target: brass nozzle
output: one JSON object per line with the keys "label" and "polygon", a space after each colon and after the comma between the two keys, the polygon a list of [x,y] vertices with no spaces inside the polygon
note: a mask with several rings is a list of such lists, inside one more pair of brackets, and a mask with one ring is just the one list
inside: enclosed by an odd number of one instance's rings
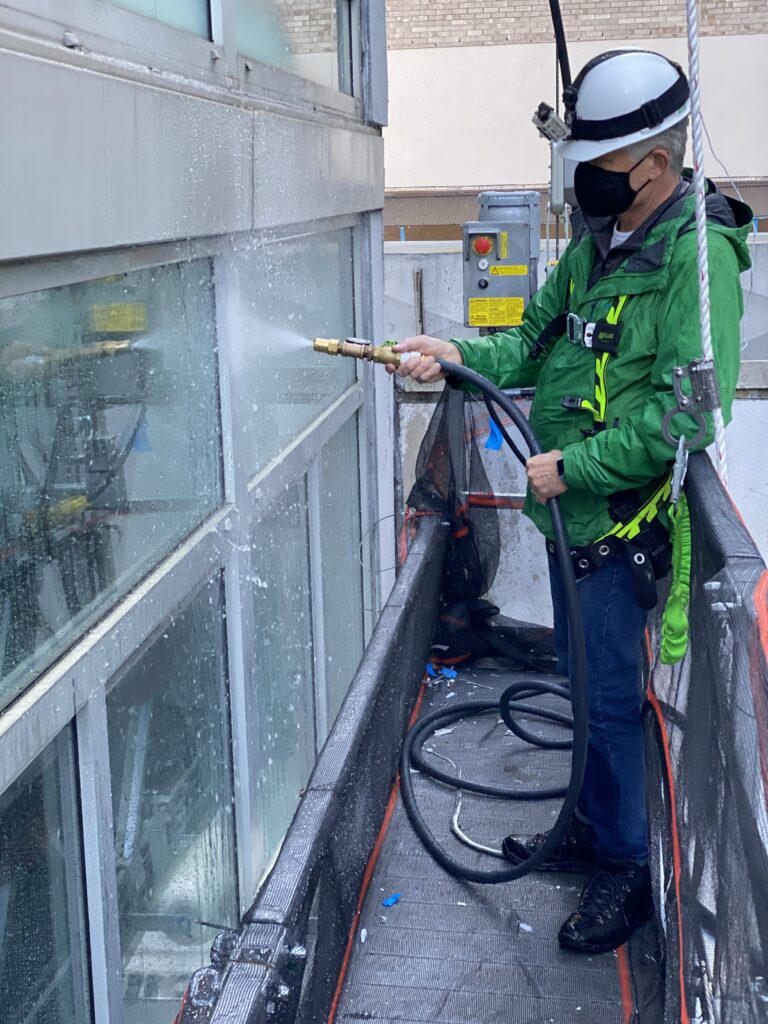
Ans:
{"label": "brass nozzle", "polygon": [[399,366],[401,359],[400,354],[393,351],[390,345],[375,346],[371,342],[360,339],[350,338],[345,340],[316,338],[313,344],[313,350],[331,355],[338,355],[367,360],[368,361],[387,365]]}

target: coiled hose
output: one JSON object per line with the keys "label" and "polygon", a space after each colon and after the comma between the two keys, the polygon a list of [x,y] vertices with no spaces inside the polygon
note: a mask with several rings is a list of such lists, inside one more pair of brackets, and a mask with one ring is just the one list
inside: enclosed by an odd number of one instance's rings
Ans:
{"label": "coiled hose", "polygon": [[[569,687],[531,674],[507,688],[499,702],[478,700],[467,701],[434,712],[417,722],[404,738],[400,762],[400,784],[403,803],[414,830],[429,853],[451,876],[471,882],[495,884],[517,879],[537,869],[559,845],[576,806],[584,777],[588,740],[588,685],[583,623],[566,531],[557,498],[550,498],[547,503],[551,518],[556,552],[566,596],[569,628],[569,647],[572,669]],[[520,864],[494,870],[479,870],[464,865],[444,850],[433,835],[418,807],[411,777],[411,767],[443,783],[461,790],[512,800],[534,800],[563,796],[563,804],[547,839],[537,852]],[[436,768],[423,757],[423,744],[435,730],[469,716],[492,712],[499,713],[509,729],[527,742],[550,749],[571,749],[570,777],[566,788],[534,791],[512,790],[462,779]],[[481,391],[491,414],[505,441],[521,461],[525,461],[500,420],[495,407],[499,407],[511,418],[532,455],[541,454],[541,447],[526,418],[512,400],[486,378],[468,368],[438,359],[443,372]],[[515,713],[522,713],[573,728],[572,742],[536,738],[515,720]],[[571,701],[572,716],[522,703],[526,699],[549,693]]]}

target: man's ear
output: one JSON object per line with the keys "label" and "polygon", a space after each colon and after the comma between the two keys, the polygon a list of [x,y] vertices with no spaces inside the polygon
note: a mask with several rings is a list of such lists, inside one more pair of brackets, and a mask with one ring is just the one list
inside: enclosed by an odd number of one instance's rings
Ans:
{"label": "man's ear", "polygon": [[650,171],[651,178],[654,179],[661,177],[669,170],[670,164],[670,160],[669,153],[661,147],[653,150],[651,154],[652,160]]}

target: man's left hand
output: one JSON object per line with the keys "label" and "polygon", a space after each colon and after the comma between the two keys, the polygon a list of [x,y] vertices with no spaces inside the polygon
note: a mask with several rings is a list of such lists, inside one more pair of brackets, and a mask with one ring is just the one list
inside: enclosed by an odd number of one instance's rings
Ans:
{"label": "man's left hand", "polygon": [[564,493],[568,488],[558,472],[557,465],[563,454],[561,450],[553,450],[546,453],[529,458],[526,463],[526,472],[531,489],[537,502],[543,504],[550,498]]}

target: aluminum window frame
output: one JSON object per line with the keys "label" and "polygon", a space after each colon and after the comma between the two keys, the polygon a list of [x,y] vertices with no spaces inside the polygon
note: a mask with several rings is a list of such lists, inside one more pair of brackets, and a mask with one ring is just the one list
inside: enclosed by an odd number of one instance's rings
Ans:
{"label": "aluminum window frame", "polygon": [[[183,92],[199,93],[199,82],[219,87],[236,97],[245,94],[257,100],[273,99],[276,103],[339,115],[359,121],[363,119],[362,51],[365,31],[355,10],[362,0],[343,0],[352,6],[351,36],[344,44],[344,53],[350,52],[353,73],[351,94],[317,83],[295,73],[276,68],[237,52],[234,0],[208,0],[210,35],[208,39],[118,6],[107,0],[68,0],[67,20],[62,19],[58,0],[13,0],[13,6],[0,6],[0,46],[65,62],[100,68],[111,73],[148,73],[153,85]],[[170,73],[176,79],[170,82],[158,77],[157,71]],[[341,58],[342,48],[337,37],[337,52]]]}
{"label": "aluminum window frame", "polygon": [[[257,719],[257,703],[249,672],[255,643],[252,605],[244,560],[249,557],[250,532],[277,496],[288,484],[308,476],[309,564],[319,565],[320,509],[311,484],[322,448],[352,417],[358,420],[358,467],[361,501],[361,534],[367,539],[378,512],[379,493],[371,451],[382,395],[369,366],[358,366],[357,378],[313,418],[307,426],[254,476],[246,475],[248,439],[235,426],[237,415],[233,362],[236,327],[232,319],[235,282],[229,268],[239,248],[259,239],[270,242],[323,235],[335,230],[352,229],[352,284],[355,333],[374,336],[381,285],[368,282],[372,256],[374,277],[379,275],[381,259],[374,256],[381,237],[381,214],[344,215],[233,236],[167,243],[7,265],[0,279],[0,298],[89,281],[107,275],[201,258],[212,259],[215,314],[214,322],[223,483],[222,503],[128,592],[104,610],[101,618],[0,714],[0,792],[5,790],[66,728],[74,728],[77,741],[77,786],[82,817],[90,826],[82,829],[84,889],[91,961],[90,978],[94,1018],[100,1024],[123,1024],[123,999],[106,707],[107,692],[144,651],[167,622],[207,581],[222,575],[226,616],[225,661],[235,799],[235,832],[237,839],[237,902],[241,915],[251,904],[259,883],[252,866],[253,788],[259,755],[250,742]],[[363,573],[366,612],[364,640],[367,644],[384,592],[373,569],[381,556],[373,553]],[[324,630],[319,582],[312,582],[313,641],[319,643]]]}

